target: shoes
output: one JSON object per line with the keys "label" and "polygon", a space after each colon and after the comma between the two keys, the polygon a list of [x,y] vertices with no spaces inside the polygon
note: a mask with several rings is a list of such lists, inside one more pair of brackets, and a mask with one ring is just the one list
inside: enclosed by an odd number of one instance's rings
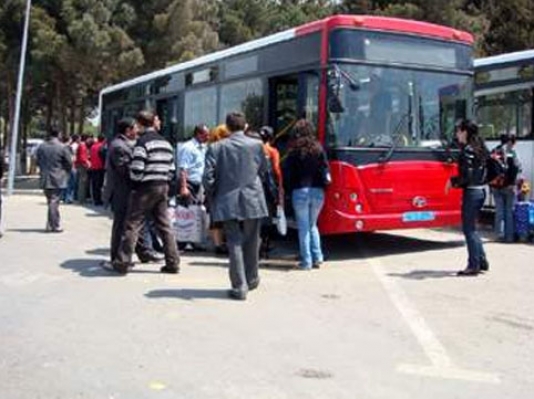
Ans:
{"label": "shoes", "polygon": [[479,274],[479,270],[471,269],[473,268],[467,268],[458,272],[457,271],[457,276],[476,276]]}
{"label": "shoes", "polygon": [[224,244],[215,247],[215,254],[220,255],[228,255],[228,248]]}
{"label": "shoes", "polygon": [[231,289],[227,291],[227,293],[229,298],[237,300],[246,300],[247,294],[245,291],[235,290],[236,289]]}
{"label": "shoes", "polygon": [[111,265],[112,269],[119,274],[124,275],[126,275],[129,271],[131,267],[130,265],[114,261]]}
{"label": "shoes", "polygon": [[63,233],[64,231],[64,229],[62,228],[58,228],[54,229],[51,229],[50,232],[53,233]]}
{"label": "shoes", "polygon": [[137,255],[140,262],[142,263],[159,262],[163,260],[164,256],[154,251],[153,252],[149,252],[145,254],[140,255],[140,254]]}
{"label": "shoes", "polygon": [[181,271],[180,270],[178,266],[170,266],[166,265],[162,267],[161,266],[160,271],[161,273],[172,274],[177,274]]}
{"label": "shoes", "polygon": [[260,283],[260,279],[259,278],[255,280],[249,283],[248,282],[248,287],[250,291],[254,290],[258,287]]}
{"label": "shoes", "polygon": [[316,269],[320,269],[320,268],[322,264],[322,262],[317,262],[313,264],[312,267],[312,268]]}
{"label": "shoes", "polygon": [[480,262],[480,271],[488,271],[489,269],[489,261],[488,263],[487,259],[481,259]]}

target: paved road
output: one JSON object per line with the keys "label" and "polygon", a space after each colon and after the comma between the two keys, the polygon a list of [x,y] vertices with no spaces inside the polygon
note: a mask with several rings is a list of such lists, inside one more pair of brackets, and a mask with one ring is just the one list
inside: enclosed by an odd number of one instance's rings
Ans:
{"label": "paved road", "polygon": [[[531,398],[534,387],[534,300],[533,246],[487,243],[491,272],[478,278],[457,278],[453,274],[465,264],[465,249],[457,232],[419,230],[338,238],[325,242],[330,256],[326,266],[319,271],[303,272],[292,269],[292,261],[281,260],[262,267],[262,284],[244,303],[226,299],[227,273],[225,260],[205,254],[190,254],[183,257],[183,273],[176,276],[158,274],[156,265],[140,265],[127,277],[114,276],[97,266],[107,255],[110,220],[94,210],[73,206],[63,207],[65,234],[53,235],[42,233],[46,208],[41,196],[16,196],[6,200],[6,235],[0,241],[0,399],[66,398],[141,399],[326,398],[330,399],[379,398],[446,398]],[[285,254],[295,246],[294,242],[283,245]]]}

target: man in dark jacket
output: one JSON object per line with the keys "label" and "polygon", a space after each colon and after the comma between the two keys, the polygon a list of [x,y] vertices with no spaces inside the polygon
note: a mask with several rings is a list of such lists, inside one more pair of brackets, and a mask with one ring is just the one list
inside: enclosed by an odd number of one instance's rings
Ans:
{"label": "man in dark jacket", "polygon": [[229,272],[232,288],[228,293],[231,298],[242,300],[246,299],[248,291],[256,288],[259,283],[258,267],[259,237],[261,222],[268,214],[265,198],[260,177],[266,171],[267,163],[262,142],[244,134],[246,124],[244,116],[239,113],[230,113],[226,119],[226,125],[231,133],[228,138],[212,144],[207,151],[203,182],[205,190],[211,204],[211,216],[215,222],[222,222],[227,241],[230,257],[230,268]]}
{"label": "man in dark jacket", "polygon": [[48,217],[45,231],[59,233],[63,231],[60,224],[60,220],[59,205],[62,191],[66,189],[68,180],[72,167],[72,157],[68,148],[59,141],[59,131],[55,130],[51,130],[48,140],[41,144],[38,149],[36,155],[37,161],[40,171],[40,179],[41,187],[44,191],[48,205]]}
{"label": "man in dark jacket", "polygon": [[[129,167],[131,163],[133,155],[133,149],[138,132],[138,128],[135,119],[131,118],[122,118],[118,124],[118,133],[111,142],[108,148],[106,159],[106,173],[102,196],[105,203],[109,203],[113,214],[113,221],[111,237],[111,262],[116,260],[122,236],[124,232],[129,198],[131,190],[131,183],[129,175]],[[143,232],[140,236],[136,244],[135,251],[139,260],[143,263],[162,260],[161,256],[155,254],[151,246],[146,237],[147,232]]]}
{"label": "man in dark jacket", "polygon": [[176,174],[173,148],[169,142],[159,134],[155,128],[155,115],[149,111],[141,111],[137,118],[137,122],[141,129],[141,135],[136,144],[133,151],[133,158],[130,168],[130,178],[133,184],[130,196],[124,234],[121,243],[116,259],[113,263],[114,270],[121,274],[126,274],[131,266],[131,257],[141,229],[147,214],[150,214],[163,241],[166,265],[160,269],[162,273],[178,273],[180,260],[174,235],[171,228],[167,212],[167,207],[169,184]]}

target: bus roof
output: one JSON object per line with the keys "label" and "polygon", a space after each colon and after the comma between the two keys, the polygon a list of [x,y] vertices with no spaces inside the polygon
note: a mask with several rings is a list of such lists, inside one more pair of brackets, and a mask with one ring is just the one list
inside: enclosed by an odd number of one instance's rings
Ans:
{"label": "bus roof", "polygon": [[487,57],[477,59],[473,62],[475,67],[481,67],[502,64],[516,62],[525,60],[534,59],[534,50],[524,50],[526,51],[521,51],[503,54]]}
{"label": "bus roof", "polygon": [[323,30],[327,30],[340,27],[366,28],[372,30],[379,30],[419,35],[472,44],[474,40],[471,34],[451,28],[419,21],[385,17],[353,15],[336,15],[268,36],[196,58],[190,61],[170,66],[105,88],[101,91],[101,95],[167,75],[219,60],[231,56],[241,54],[295,38]]}

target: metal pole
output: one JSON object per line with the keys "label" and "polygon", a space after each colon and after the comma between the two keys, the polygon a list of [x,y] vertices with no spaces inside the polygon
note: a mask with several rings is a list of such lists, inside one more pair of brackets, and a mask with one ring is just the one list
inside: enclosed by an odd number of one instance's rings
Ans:
{"label": "metal pole", "polygon": [[17,154],[17,143],[18,139],[20,115],[21,101],[23,86],[23,82],[26,56],[28,37],[29,24],[31,7],[31,0],[27,0],[24,26],[22,43],[20,60],[15,107],[15,113],[12,126],[11,145],[9,165],[8,186],[7,195],[9,196],[13,194]]}

